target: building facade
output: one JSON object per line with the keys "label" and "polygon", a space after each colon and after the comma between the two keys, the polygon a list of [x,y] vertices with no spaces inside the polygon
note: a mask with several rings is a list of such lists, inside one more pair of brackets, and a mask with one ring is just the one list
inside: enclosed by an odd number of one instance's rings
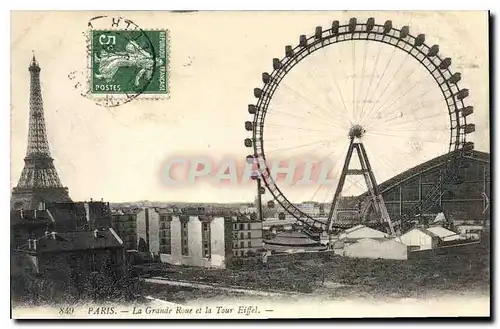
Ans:
{"label": "building facade", "polygon": [[137,237],[136,235],[137,243],[137,250],[140,252],[149,252],[154,255],[158,255],[160,246],[159,245],[159,222],[160,218],[158,210],[154,208],[141,208],[137,213],[136,227]]}
{"label": "building facade", "polygon": [[127,250],[138,250],[137,220],[137,215],[141,209],[131,209],[123,208],[125,209],[114,210],[112,213],[112,219],[111,226],[118,235],[119,235],[123,242],[124,248]]}
{"label": "building facade", "polygon": [[58,273],[54,276],[64,280],[70,279],[83,281],[93,271],[118,278],[124,274],[125,264],[125,255],[122,241],[113,229],[102,230],[71,232],[47,232],[42,236],[35,239],[29,239],[26,244],[16,249],[13,255],[13,275],[18,271],[26,271],[36,274],[46,275]]}
{"label": "building facade", "polygon": [[34,239],[42,236],[45,231],[69,232],[78,231],[85,231],[97,229],[106,229],[111,227],[111,211],[108,203],[101,201],[90,201],[87,202],[44,203],[40,202],[37,208],[29,210],[21,209],[13,209],[10,214],[11,220],[11,245],[18,246],[27,243],[27,239]]}
{"label": "building facade", "polygon": [[437,247],[439,243],[439,237],[435,234],[423,228],[415,228],[398,237],[393,240],[402,243],[409,247],[409,251],[415,251],[432,249]]}
{"label": "building facade", "polygon": [[185,209],[173,212],[172,209],[152,208],[144,208],[135,210],[121,210],[113,213],[113,227],[123,240],[126,250],[134,249],[146,256],[158,259],[159,261],[174,264],[211,267],[226,267],[234,257],[255,257],[263,248],[263,238],[262,221],[258,220],[256,214],[252,213],[248,216],[242,214],[234,215],[211,213],[203,209]]}
{"label": "building facade", "polygon": [[237,215],[232,217],[232,252],[234,257],[244,257],[257,255],[263,247],[263,228],[262,221],[256,216],[251,216]]}
{"label": "building facade", "polygon": [[[178,265],[185,265],[205,267],[224,268],[230,264],[232,259],[232,222],[231,218],[206,215],[192,215],[168,214],[160,212],[157,232],[158,240],[158,250],[150,250],[158,253],[161,261],[167,263]],[[154,244],[152,248],[156,248],[156,244]],[[155,234],[150,231],[150,235]]]}

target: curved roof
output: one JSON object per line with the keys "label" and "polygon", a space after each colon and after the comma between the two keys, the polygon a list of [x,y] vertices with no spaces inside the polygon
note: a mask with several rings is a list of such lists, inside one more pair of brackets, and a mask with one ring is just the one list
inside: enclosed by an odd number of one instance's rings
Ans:
{"label": "curved roof", "polygon": [[[397,185],[414,177],[420,174],[431,170],[439,167],[452,157],[454,153],[450,152],[420,164],[401,173],[379,184],[378,185],[380,192],[383,193]],[[486,163],[490,163],[490,154],[488,153],[474,150],[471,155],[463,158]],[[366,192],[360,195],[365,196],[369,192]]]}
{"label": "curved roof", "polygon": [[313,240],[307,235],[305,233],[296,231],[290,232],[284,232],[280,233],[270,240],[264,240],[265,243],[270,245],[291,246],[302,246],[306,247],[307,246],[311,247],[320,245],[318,241]]}

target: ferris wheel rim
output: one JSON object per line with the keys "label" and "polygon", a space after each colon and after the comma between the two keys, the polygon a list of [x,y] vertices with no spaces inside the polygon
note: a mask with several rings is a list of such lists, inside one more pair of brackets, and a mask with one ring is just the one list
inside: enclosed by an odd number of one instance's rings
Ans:
{"label": "ferris wheel rim", "polygon": [[[343,42],[353,42],[359,40],[378,42],[397,48],[413,57],[419,64],[425,68],[440,90],[448,110],[450,135],[449,144],[449,153],[458,150],[466,144],[466,137],[467,115],[461,113],[465,107],[463,99],[468,96],[468,89],[465,97],[458,98],[457,95],[465,89],[459,89],[458,82],[449,81],[455,75],[450,72],[451,58],[442,58],[439,54],[439,46],[435,45],[429,47],[425,42],[425,37],[422,33],[416,37],[409,33],[409,27],[405,26],[400,29],[394,28],[391,21],[386,21],[384,25],[375,24],[373,18],[365,23],[359,23],[352,17],[348,24],[340,25],[337,20],[332,23],[332,28],[324,30],[318,26],[315,33],[307,38],[305,35],[301,35],[299,44],[293,48],[289,45],[285,47],[285,56],[281,59],[273,59],[273,70],[271,74],[263,73],[264,88],[254,88],[254,95],[258,100],[255,106],[254,119],[252,125],[252,132],[253,161],[257,164],[261,179],[274,198],[283,208],[287,212],[301,221],[309,220],[312,227],[324,228],[326,224],[315,219],[295,206],[280,189],[274,180],[267,165],[264,147],[264,124],[269,105],[278,87],[286,75],[303,60],[318,50]],[[444,61],[448,61],[447,65],[442,66]],[[378,41],[377,36],[382,37]]]}

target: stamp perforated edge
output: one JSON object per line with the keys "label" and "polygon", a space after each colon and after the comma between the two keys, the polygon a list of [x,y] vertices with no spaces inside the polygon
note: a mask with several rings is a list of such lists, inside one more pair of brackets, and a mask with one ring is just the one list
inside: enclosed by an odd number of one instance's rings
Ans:
{"label": "stamp perforated edge", "polygon": [[[153,31],[166,32],[166,45],[165,49],[166,53],[167,89],[166,93],[145,94],[141,93],[133,98],[136,100],[166,100],[170,99],[171,89],[171,37],[169,29],[158,29],[140,28],[144,31]],[[87,90],[91,90],[92,76],[92,31],[95,29],[88,29],[86,33],[87,63],[87,77],[86,75]],[[96,101],[104,101],[108,99],[128,99],[127,94],[116,94],[112,93],[100,94],[94,94],[89,92],[87,96],[89,98]],[[111,28],[99,29],[99,30],[114,31],[132,31],[127,29]]]}

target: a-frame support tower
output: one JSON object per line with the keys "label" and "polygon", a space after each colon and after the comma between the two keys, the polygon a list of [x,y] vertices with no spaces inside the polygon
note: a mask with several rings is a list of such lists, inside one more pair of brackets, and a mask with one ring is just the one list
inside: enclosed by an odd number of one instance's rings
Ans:
{"label": "a-frame support tower", "polygon": [[[332,205],[328,217],[328,224],[327,228],[330,233],[337,218],[341,199],[341,193],[345,183],[346,176],[351,175],[363,175],[368,189],[369,201],[380,220],[388,226],[391,234],[395,235],[395,231],[386,207],[382,196],[380,192],[363,144],[360,139],[364,131],[359,125],[352,127],[349,133],[350,143],[346,158],[334,197]],[[354,151],[355,149],[362,169],[349,169]],[[369,207],[363,207],[366,211]]]}

